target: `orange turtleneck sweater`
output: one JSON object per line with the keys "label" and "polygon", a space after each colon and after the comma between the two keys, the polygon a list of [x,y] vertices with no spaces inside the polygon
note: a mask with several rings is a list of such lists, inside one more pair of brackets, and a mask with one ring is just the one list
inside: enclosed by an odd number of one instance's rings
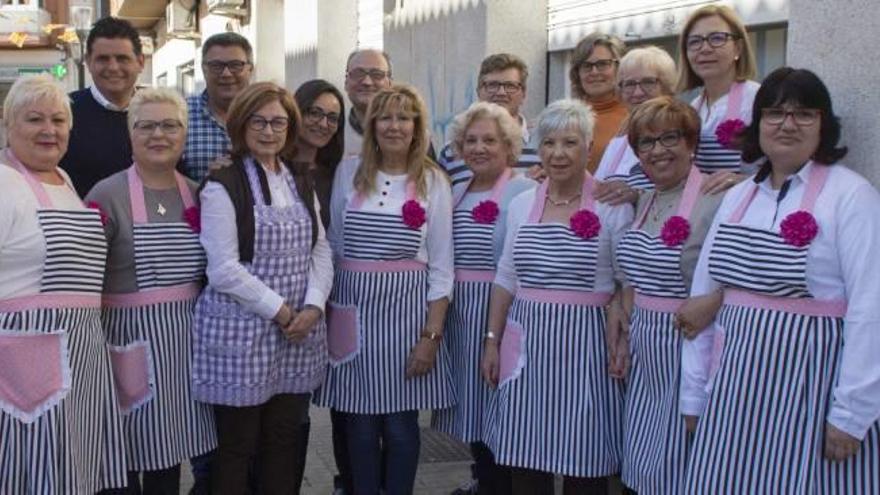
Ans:
{"label": "orange turtleneck sweater", "polygon": [[627,108],[623,104],[614,94],[612,96],[597,100],[587,101],[594,111],[595,115],[595,125],[593,135],[593,142],[587,167],[590,174],[594,174],[600,162],[609,141],[619,132],[622,122],[628,114]]}

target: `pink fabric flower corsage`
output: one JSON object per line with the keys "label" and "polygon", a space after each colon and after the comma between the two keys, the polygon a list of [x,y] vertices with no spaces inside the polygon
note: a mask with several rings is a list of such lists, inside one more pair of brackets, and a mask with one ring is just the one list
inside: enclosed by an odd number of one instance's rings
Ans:
{"label": "pink fabric flower corsage", "polygon": [[495,222],[499,215],[500,211],[498,204],[494,201],[490,200],[486,200],[477,204],[472,210],[472,215],[475,221],[475,222],[483,224],[491,224]]}
{"label": "pink fabric flower corsage", "polygon": [[426,221],[426,213],[423,207],[415,200],[411,199],[406,201],[403,205],[402,210],[402,215],[403,221],[410,229],[419,229]]}
{"label": "pink fabric flower corsage", "polygon": [[716,128],[715,134],[718,141],[722,146],[728,149],[735,149],[738,143],[739,137],[746,127],[745,123],[739,119],[729,119],[720,123]]}
{"label": "pink fabric flower corsage", "polygon": [[94,201],[90,201],[86,204],[87,208],[96,210],[99,214],[102,226],[106,226],[108,221],[108,217],[102,208],[100,204]]}
{"label": "pink fabric flower corsage", "polygon": [[575,212],[570,218],[570,227],[576,235],[584,239],[590,239],[596,237],[600,231],[601,225],[599,218],[594,212],[586,209],[582,209]]}
{"label": "pink fabric flower corsage", "polygon": [[195,233],[200,233],[201,229],[200,216],[200,209],[196,206],[191,206],[193,207],[186,208],[183,213],[183,218],[186,223],[190,226],[191,230]]}
{"label": "pink fabric flower corsage", "polygon": [[660,237],[664,244],[669,247],[674,247],[683,244],[690,234],[690,225],[687,219],[679,215],[675,215],[666,220],[661,230]]}
{"label": "pink fabric flower corsage", "polygon": [[781,236],[786,243],[798,247],[803,247],[809,245],[818,233],[818,225],[813,215],[807,211],[800,210],[790,214],[781,222],[780,227]]}

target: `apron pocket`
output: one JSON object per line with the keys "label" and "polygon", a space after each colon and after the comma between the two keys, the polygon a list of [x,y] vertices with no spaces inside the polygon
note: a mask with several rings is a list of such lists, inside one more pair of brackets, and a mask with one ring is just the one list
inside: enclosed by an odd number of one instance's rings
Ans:
{"label": "apron pocket", "polygon": [[110,346],[110,358],[119,407],[123,414],[129,413],[142,406],[152,399],[155,380],[150,347],[148,342],[142,340],[133,342],[125,346]]}
{"label": "apron pocket", "polygon": [[69,393],[71,385],[71,372],[69,360],[67,335],[65,331],[46,333],[11,331],[0,331],[0,382],[0,410],[25,423],[32,423],[46,412],[60,403]]}
{"label": "apron pocket", "polygon": [[500,349],[499,380],[499,388],[511,381],[519,378],[525,365],[526,358],[525,353],[525,334],[522,326],[514,321],[508,320],[501,341]]}
{"label": "apron pocket", "polygon": [[360,323],[357,308],[352,305],[341,305],[328,301],[327,308],[327,341],[329,360],[332,365],[337,366],[345,363],[355,358],[360,350]]}

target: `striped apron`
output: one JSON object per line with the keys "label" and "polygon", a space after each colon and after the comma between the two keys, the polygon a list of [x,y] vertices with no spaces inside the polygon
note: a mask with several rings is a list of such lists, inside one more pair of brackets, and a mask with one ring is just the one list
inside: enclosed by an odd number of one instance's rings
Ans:
{"label": "striped apron", "polygon": [[[557,223],[540,223],[548,187],[546,181],[539,188],[527,222],[519,228],[514,242],[513,257],[519,285],[510,310],[500,346],[500,373],[498,389],[491,405],[493,422],[486,439],[499,464],[579,477],[600,477],[618,472],[620,464],[623,399],[623,385],[608,375],[605,336],[605,307],[612,294],[593,292],[599,246],[597,238],[582,239],[567,226]],[[592,180],[589,175],[585,181],[581,208],[593,209]]]}
{"label": "striped apron", "polygon": [[[343,229],[344,241],[344,258],[336,266],[334,285],[328,304],[328,349],[331,366],[324,384],[316,394],[316,404],[348,413],[363,414],[385,414],[410,410],[447,408],[455,402],[448,346],[445,342],[440,346],[433,369],[423,376],[405,378],[406,364],[411,351],[420,338],[427,314],[428,272],[425,264],[415,260],[422,241],[422,229],[413,229],[404,224],[400,214],[388,214],[361,210],[364,197],[356,193],[346,210]],[[407,200],[416,200],[415,185],[410,182],[407,186]]]}
{"label": "striped apron", "polygon": [[[696,151],[696,164],[701,172],[709,174],[720,171],[741,172],[741,151],[734,149],[729,149],[720,143],[716,136],[716,128],[703,125]],[[731,87],[728,94],[727,108],[724,120],[741,119],[741,106],[745,86],[745,82],[735,82]],[[704,94],[698,100],[695,107],[698,111],[706,103]]]}
{"label": "striped apron", "polygon": [[[276,323],[245,309],[229,295],[218,291],[208,285],[197,301],[193,341],[193,395],[198,401],[236,407],[261,405],[277,394],[297,394],[310,393],[321,384],[326,371],[326,327],[322,318],[304,341],[297,343],[289,341]],[[309,268],[312,256],[312,222],[309,212],[298,195],[292,175],[284,175],[296,201],[290,206],[273,206],[266,203],[254,161],[248,157],[244,165],[254,200],[255,229],[253,261],[244,265],[248,272],[284,298],[290,308],[297,311],[302,308],[306,293]]]}
{"label": "striped apron", "polygon": [[[211,407],[193,400],[190,389],[191,331],[196,298],[200,294],[205,265],[205,256],[197,235],[185,221],[149,224],[142,183],[133,165],[127,172],[133,227],[133,243],[138,292],[124,294],[105,294],[103,298],[103,320],[105,333],[111,346],[111,356],[126,436],[129,471],[150,471],[164,469],[178,464],[183,460],[208,451],[216,447],[216,435]],[[186,209],[194,206],[192,194],[182,176],[177,173],[177,186]]]}
{"label": "striped apron", "polygon": [[[635,305],[630,328],[631,369],[627,386],[624,422],[624,449],[622,479],[627,486],[643,495],[679,493],[686,466],[688,439],[679,410],[679,395],[681,335],[674,325],[674,314],[689,293],[681,271],[682,245],[669,247],[659,238],[640,230],[650,209],[649,205],[619,242],[616,255],[618,264],[635,290]],[[702,176],[696,167],[692,167],[675,215],[688,219],[697,201]]]}
{"label": "striped apron", "polygon": [[39,294],[0,301],[0,405],[0,494],[90,494],[105,488],[126,486],[125,446],[108,353],[100,321],[100,299],[107,248],[99,213],[92,209],[74,210],[56,209],[41,183],[16,159],[7,153],[13,166],[24,176],[40,205],[36,213],[45,240],[46,256]]}
{"label": "striped apron", "polygon": [[602,181],[612,181],[616,180],[623,181],[630,187],[634,189],[645,190],[654,190],[654,185],[650,178],[646,175],[641,165],[638,161],[634,163],[630,160],[623,160],[628,155],[627,150],[636,158],[632,151],[626,135],[623,136],[617,136],[612,139],[606,149],[606,153],[613,153],[613,158],[609,168],[609,173]]}
{"label": "striped apron", "polygon": [[[483,441],[483,423],[492,390],[481,377],[480,366],[482,355],[484,333],[488,324],[488,309],[495,273],[494,244],[495,223],[476,223],[471,209],[457,208],[453,214],[453,236],[455,252],[455,279],[452,303],[448,311],[444,336],[450,349],[454,384],[457,395],[457,404],[451,408],[435,411],[431,426],[464,442]],[[499,206],[504,189],[512,174],[512,170],[506,169],[495,183],[489,199]],[[454,202],[459,204],[464,194]]]}
{"label": "striped apron", "polygon": [[[824,431],[842,351],[846,301],[816,300],[809,294],[805,271],[809,246],[795,247],[784,242],[778,232],[738,225],[758,189],[756,184],[726,222],[720,225],[710,252],[709,269],[713,278],[725,286],[724,303],[715,321],[724,329],[715,366],[709,402],[699,421],[687,470],[686,492],[696,494],[787,493],[880,494],[880,423],[875,423],[867,434],[858,453],[844,462],[830,462],[823,457]],[[828,172],[827,166],[813,165],[800,209],[811,212]]]}

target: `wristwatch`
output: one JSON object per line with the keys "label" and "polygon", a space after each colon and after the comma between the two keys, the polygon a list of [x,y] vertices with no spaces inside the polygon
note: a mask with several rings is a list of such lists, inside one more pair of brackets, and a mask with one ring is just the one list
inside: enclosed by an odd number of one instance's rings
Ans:
{"label": "wristwatch", "polygon": [[491,331],[487,331],[484,335],[484,340],[497,340],[498,338],[497,334],[496,333]]}
{"label": "wristwatch", "polygon": [[429,330],[423,330],[420,334],[420,338],[425,338],[432,341],[438,341],[442,340],[443,336],[442,332],[438,332]]}

